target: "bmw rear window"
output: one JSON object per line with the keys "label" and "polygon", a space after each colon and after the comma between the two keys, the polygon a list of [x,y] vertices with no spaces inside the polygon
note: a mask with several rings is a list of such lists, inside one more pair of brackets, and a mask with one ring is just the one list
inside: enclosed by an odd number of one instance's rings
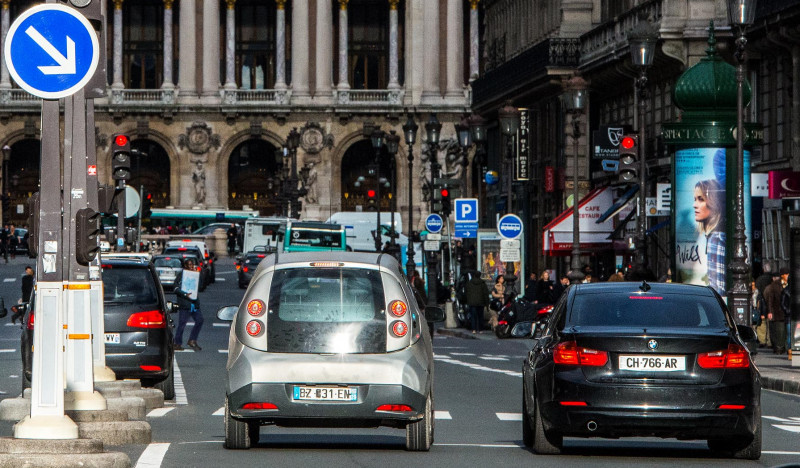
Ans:
{"label": "bmw rear window", "polygon": [[721,329],[728,328],[724,313],[716,299],[712,296],[692,295],[668,295],[627,293],[599,294],[577,294],[569,313],[567,326],[608,326],[630,328],[688,328]]}
{"label": "bmw rear window", "polygon": [[305,268],[278,270],[274,273],[270,289],[268,322],[267,327],[268,351],[294,353],[378,353],[386,351],[386,325],[384,311],[385,301],[380,273],[374,269],[338,268]]}

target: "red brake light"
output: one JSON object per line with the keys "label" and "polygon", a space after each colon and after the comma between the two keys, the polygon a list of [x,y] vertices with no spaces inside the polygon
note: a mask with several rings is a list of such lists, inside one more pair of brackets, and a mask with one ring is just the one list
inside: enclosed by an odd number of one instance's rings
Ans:
{"label": "red brake light", "polygon": [[717,368],[746,368],[750,366],[749,356],[747,350],[738,344],[729,344],[727,349],[718,351],[699,354],[697,358],[698,365],[702,368],[708,369]]}
{"label": "red brake light", "polygon": [[264,302],[260,300],[256,299],[257,300],[251,300],[247,305],[247,310],[250,315],[257,316],[263,314],[265,306]]}
{"label": "red brake light", "polygon": [[247,403],[242,406],[242,409],[255,410],[276,410],[278,409],[276,405],[271,403],[265,402],[250,402],[252,403]]}
{"label": "red brake light", "polygon": [[162,370],[163,369],[159,366],[153,365],[140,365],[140,368],[145,371],[150,371],[157,372]]}
{"label": "red brake light", "polygon": [[246,274],[249,270],[250,269],[246,266],[245,267],[244,265],[243,270]]}
{"label": "red brake light", "polygon": [[537,311],[537,315],[541,314],[545,314],[549,313],[553,310],[553,306],[546,306],[541,308]]}
{"label": "red brake light", "polygon": [[411,407],[407,405],[397,404],[385,404],[380,406],[375,410],[378,411],[401,412],[408,412],[413,411]]}
{"label": "red brake light", "polygon": [[29,330],[33,330],[34,324],[34,314],[32,310],[31,313],[29,315],[30,318],[28,323],[27,325],[27,329]]}
{"label": "red brake light", "polygon": [[265,258],[266,255],[264,254],[257,254],[257,258]]}
{"label": "red brake light", "polygon": [[719,405],[718,409],[735,410],[741,410],[745,408],[745,405],[725,404],[721,404],[723,405]]}
{"label": "red brake light", "polygon": [[404,316],[407,310],[407,305],[403,302],[399,300],[395,300],[390,303],[389,308],[392,314],[397,317],[401,317]]}
{"label": "red brake light", "polygon": [[246,329],[247,333],[251,336],[256,336],[260,334],[262,330],[262,323],[257,320],[252,320],[246,324]]}
{"label": "red brake light", "polygon": [[147,311],[131,314],[127,321],[127,326],[139,328],[166,328],[166,322],[163,314],[158,310],[150,310],[152,311]]}
{"label": "red brake light", "polygon": [[582,406],[584,407],[589,405],[584,401],[562,401],[558,403],[562,406]]}
{"label": "red brake light", "polygon": [[406,335],[408,331],[408,325],[404,322],[399,320],[392,323],[391,328],[393,334],[397,337],[402,337]]}
{"label": "red brake light", "polygon": [[604,351],[599,351],[587,348],[579,348],[575,341],[559,343],[555,348],[553,356],[555,364],[592,366],[605,366],[608,360],[608,354]]}

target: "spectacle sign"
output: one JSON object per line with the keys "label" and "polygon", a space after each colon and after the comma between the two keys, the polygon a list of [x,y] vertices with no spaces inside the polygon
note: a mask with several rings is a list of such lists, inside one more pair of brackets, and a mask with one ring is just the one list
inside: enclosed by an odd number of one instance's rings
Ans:
{"label": "spectacle sign", "polygon": [[98,66],[100,49],[97,35],[94,28],[86,18],[74,9],[58,3],[49,3],[35,6],[22,13],[11,25],[5,40],[3,53],[10,75],[20,87],[35,96],[45,99],[58,99],[69,96],[83,88],[93,76]]}
{"label": "spectacle sign", "polygon": [[515,239],[521,236],[523,229],[523,222],[517,215],[511,214],[506,214],[498,221],[497,230],[499,235],[505,239]]}
{"label": "spectacle sign", "polygon": [[425,224],[426,228],[429,232],[436,233],[440,232],[443,226],[443,221],[440,215],[436,214],[430,214],[426,219]]}

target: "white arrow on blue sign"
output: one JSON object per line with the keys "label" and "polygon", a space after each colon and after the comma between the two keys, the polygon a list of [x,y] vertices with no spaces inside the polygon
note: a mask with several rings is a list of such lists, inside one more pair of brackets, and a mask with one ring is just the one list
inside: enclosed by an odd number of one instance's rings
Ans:
{"label": "white arrow on blue sign", "polygon": [[455,214],[455,223],[478,223],[478,199],[474,198],[458,198],[454,200]]}
{"label": "white arrow on blue sign", "polygon": [[425,225],[427,230],[432,233],[436,233],[440,232],[443,226],[443,221],[440,215],[436,214],[431,214],[426,218]]}
{"label": "white arrow on blue sign", "polygon": [[498,221],[497,229],[500,236],[506,239],[516,239],[523,233],[523,224],[521,218],[513,214],[506,214]]}
{"label": "white arrow on blue sign", "polygon": [[98,66],[100,48],[98,38],[94,28],[84,16],[72,8],[56,3],[33,6],[21,14],[10,27],[4,43],[4,56],[10,75],[21,88],[42,99],[58,99],[69,96],[83,88],[93,76]]}

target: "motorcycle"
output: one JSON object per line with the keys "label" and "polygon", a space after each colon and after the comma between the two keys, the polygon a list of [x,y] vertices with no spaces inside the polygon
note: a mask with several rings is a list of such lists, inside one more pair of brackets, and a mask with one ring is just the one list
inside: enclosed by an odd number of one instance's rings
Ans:
{"label": "motorcycle", "polygon": [[553,305],[549,304],[539,304],[531,302],[523,296],[512,296],[501,308],[498,312],[498,323],[494,330],[496,336],[501,339],[507,338],[511,336],[511,331],[516,323],[523,321],[533,321],[537,326],[542,322],[546,321],[553,309]]}

